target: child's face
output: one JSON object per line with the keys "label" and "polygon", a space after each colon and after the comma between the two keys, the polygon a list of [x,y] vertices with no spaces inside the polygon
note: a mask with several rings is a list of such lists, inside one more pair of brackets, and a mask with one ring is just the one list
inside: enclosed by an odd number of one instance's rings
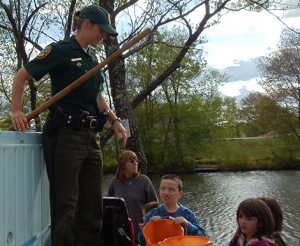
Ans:
{"label": "child's face", "polygon": [[138,166],[137,157],[135,157],[129,160],[125,163],[125,173],[127,177],[131,177],[133,175],[138,172]]}
{"label": "child's face", "polygon": [[238,218],[238,223],[240,228],[243,234],[244,233],[246,235],[247,239],[251,239],[256,233],[258,229],[259,226],[258,219],[257,217],[250,217],[242,215],[241,214]]}
{"label": "child's face", "polygon": [[176,181],[168,179],[163,179],[160,184],[160,197],[164,204],[176,204],[178,200],[182,197],[183,192],[181,191],[179,191],[178,183]]}

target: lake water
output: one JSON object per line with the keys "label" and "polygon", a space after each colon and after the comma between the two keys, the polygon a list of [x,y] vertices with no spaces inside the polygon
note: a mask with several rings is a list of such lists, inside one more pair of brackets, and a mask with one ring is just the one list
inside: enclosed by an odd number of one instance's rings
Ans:
{"label": "lake water", "polygon": [[[252,171],[248,172],[223,172],[209,173],[187,174],[180,175],[183,180],[183,186],[184,194],[181,200],[182,204],[188,207],[194,212],[201,222],[211,240],[213,246],[227,246],[237,228],[236,219],[236,210],[240,202],[246,198],[269,195],[276,196],[281,204],[284,214],[284,226],[282,234],[285,241],[288,246],[300,246],[300,212],[299,208],[300,200],[300,171]],[[105,175],[103,185],[104,195],[106,193],[109,182],[113,175]],[[158,193],[159,181],[161,176],[150,176],[151,179]]]}

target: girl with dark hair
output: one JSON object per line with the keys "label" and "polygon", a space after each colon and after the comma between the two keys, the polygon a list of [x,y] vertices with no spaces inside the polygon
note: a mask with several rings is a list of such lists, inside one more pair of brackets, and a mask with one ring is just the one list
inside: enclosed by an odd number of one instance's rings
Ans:
{"label": "girl with dark hair", "polygon": [[236,215],[238,226],[236,234],[233,240],[228,244],[231,246],[235,245],[238,246],[279,246],[272,240],[272,236],[274,229],[274,221],[272,213],[269,207],[261,200],[257,198],[250,198],[241,202],[237,210]]}
{"label": "girl with dark hair", "polygon": [[258,197],[258,198],[266,203],[270,209],[273,215],[274,221],[274,227],[273,238],[276,243],[280,246],[287,246],[281,236],[281,233],[283,225],[283,213],[281,207],[279,203],[275,197],[267,196],[264,197]]}

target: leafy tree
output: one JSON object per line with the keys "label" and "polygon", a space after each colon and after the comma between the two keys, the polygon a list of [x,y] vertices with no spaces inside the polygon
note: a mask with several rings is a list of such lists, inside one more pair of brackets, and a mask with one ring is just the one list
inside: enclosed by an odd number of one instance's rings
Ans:
{"label": "leafy tree", "polygon": [[[178,163],[179,167],[183,157],[181,149],[181,137],[180,133],[182,129],[181,125],[185,120],[181,113],[181,105],[188,100],[190,92],[191,83],[200,73],[205,61],[201,62],[201,52],[194,47],[183,60],[180,67],[163,82],[161,87],[152,92],[140,105],[137,111],[142,115],[138,117],[139,126],[141,124],[141,134],[147,155],[147,159],[153,163],[157,162],[153,156],[160,155],[159,163]],[[156,33],[157,38],[157,42],[147,49],[133,56],[128,59],[129,64],[127,73],[128,79],[128,86],[131,95],[135,95],[138,91],[142,90],[148,86],[147,82],[154,77],[155,77],[165,69],[181,49],[186,33],[178,27],[171,29]],[[158,137],[163,146],[156,149]]]}
{"label": "leafy tree", "polygon": [[284,113],[289,115],[288,119],[292,115],[296,118],[298,118],[298,121],[291,121],[290,128],[292,132],[298,135],[297,128],[299,129],[300,123],[300,34],[289,29],[285,29],[282,33],[278,47],[278,50],[270,54],[266,57],[262,57],[259,61],[258,68],[262,76],[260,84],[266,92],[273,100],[277,102],[286,109]]}
{"label": "leafy tree", "polygon": [[221,103],[222,107],[221,111],[219,115],[219,121],[218,125],[220,126],[220,136],[223,138],[231,138],[242,137],[244,133],[243,132],[242,128],[243,124],[242,120],[240,116],[240,111],[235,98],[231,97],[225,97]]}
{"label": "leafy tree", "polygon": [[295,119],[289,112],[286,108],[283,107],[278,103],[270,97],[257,92],[253,93],[249,93],[249,95],[242,100],[241,107],[241,114],[244,120],[245,124],[245,132],[247,136],[275,135],[284,135],[288,134],[292,132],[291,125]]}

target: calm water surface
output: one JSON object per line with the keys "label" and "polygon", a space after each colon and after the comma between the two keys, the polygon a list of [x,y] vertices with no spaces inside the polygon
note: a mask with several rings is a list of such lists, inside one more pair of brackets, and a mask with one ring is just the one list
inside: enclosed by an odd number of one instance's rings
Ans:
{"label": "calm water surface", "polygon": [[[300,246],[300,213],[299,209],[300,199],[300,171],[253,171],[249,172],[234,172],[214,173],[182,174],[184,195],[181,200],[182,204],[188,207],[196,214],[211,240],[213,246],[227,246],[237,227],[235,213],[240,202],[245,199],[251,197],[270,195],[276,196],[280,202],[284,212],[284,219],[283,238],[288,246]],[[112,175],[104,175],[103,190],[105,195]],[[158,191],[160,176],[152,176],[151,179],[157,191]]]}

